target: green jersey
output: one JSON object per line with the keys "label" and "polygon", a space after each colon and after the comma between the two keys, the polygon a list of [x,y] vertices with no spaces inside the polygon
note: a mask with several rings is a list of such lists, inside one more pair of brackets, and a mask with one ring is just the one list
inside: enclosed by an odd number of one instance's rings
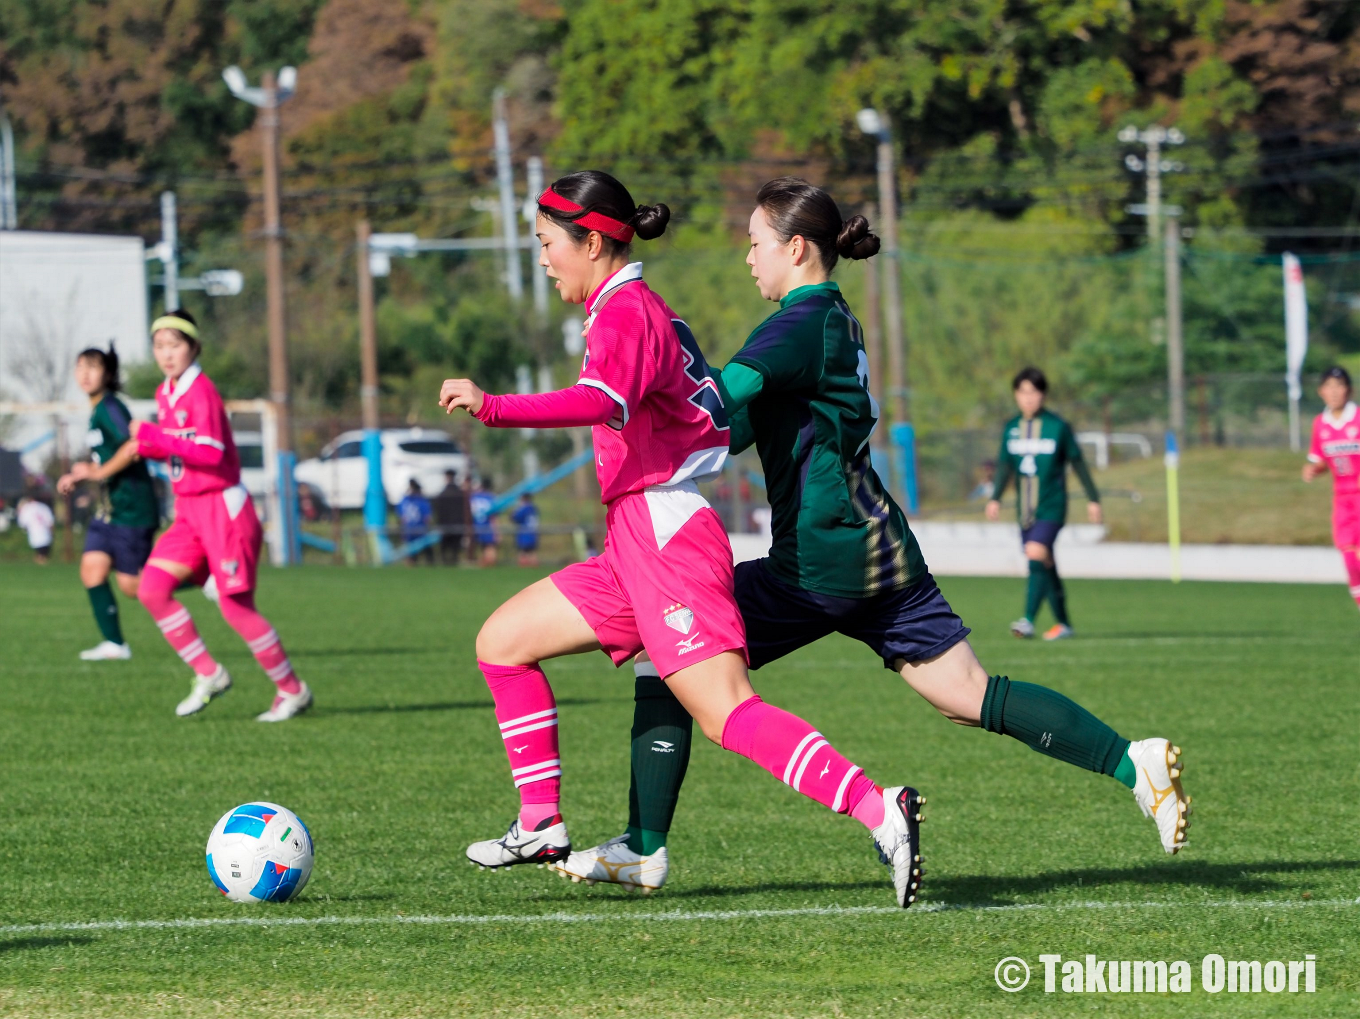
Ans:
{"label": "green jersey", "polygon": [[[103,481],[97,517],[112,524],[138,528],[155,528],[159,522],[159,508],[151,478],[145,463],[138,461]],[[111,459],[130,436],[130,414],[125,405],[112,394],[106,393],[92,411],[89,431],[86,438],[95,462],[101,464]]]}
{"label": "green jersey", "polygon": [[761,375],[759,394],[733,419],[734,452],[754,440],[764,470],[772,517],[773,540],[769,560],[770,571],[783,582],[815,593],[855,599],[912,585],[926,575],[926,566],[903,513],[890,496],[870,464],[869,438],[878,419],[878,408],[868,392],[868,369],[861,328],[833,282],[800,287],[782,299],[780,308],[756,328],[732,361]]}
{"label": "green jersey", "polygon": [[1065,522],[1067,510],[1066,468],[1070,465],[1078,476],[1090,501],[1099,502],[1099,495],[1083,457],[1075,435],[1068,422],[1044,408],[1034,418],[1027,420],[1019,414],[1005,425],[998,455],[993,499],[1000,499],[1012,475],[1016,476],[1018,517],[1022,528],[1031,526],[1036,520]]}

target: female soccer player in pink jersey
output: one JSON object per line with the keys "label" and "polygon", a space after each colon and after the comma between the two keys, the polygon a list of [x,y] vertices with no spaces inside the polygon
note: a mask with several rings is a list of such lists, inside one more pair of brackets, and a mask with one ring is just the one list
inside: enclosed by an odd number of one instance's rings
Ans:
{"label": "female soccer player in pink jersey", "polygon": [[1331,470],[1334,487],[1332,523],[1334,544],[1341,553],[1347,571],[1350,595],[1360,604],[1360,413],[1352,399],[1351,375],[1343,368],[1335,365],[1324,373],[1318,392],[1327,408],[1314,419],[1310,450],[1302,471],[1303,481],[1308,482]]}
{"label": "female soccer player in pink jersey", "polygon": [[244,640],[277,689],[272,706],[257,718],[265,722],[283,721],[304,711],[313,703],[310,689],[297,678],[275,630],[256,610],[253,595],[262,534],[250,495],[240,483],[239,460],[225,407],[216,388],[197,363],[200,348],[198,323],[183,310],[157,318],[152,327],[154,357],[167,379],[157,390],[158,424],[132,421],[131,431],[139,457],[168,462],[175,498],[175,523],[157,540],[142,576],[138,596],[177,653],[196,673],[191,692],[175,709],[179,716],[193,715],[232,686],[227,670],[210,656],[186,608],[173,597],[175,591],[186,579],[201,585],[211,576],[216,582],[222,615]]}
{"label": "female soccer player in pink jersey", "polygon": [[661,235],[670,215],[665,205],[637,207],[623,185],[605,173],[586,171],[562,177],[539,197],[537,227],[543,265],[565,301],[586,305],[586,356],[576,386],[537,396],[490,396],[466,379],[446,380],[439,398],[445,409],[465,408],[485,424],[498,427],[592,426],[597,470],[608,518],[604,553],[530,586],[497,609],[477,636],[477,656],[491,690],[521,808],[505,836],[468,846],[469,860],[490,867],[563,860],[571,845],[559,808],[560,770],[555,699],[539,663],[545,659],[600,649],[619,666],[645,648],[666,683],[711,741],[751,759],[809,798],[864,822],[892,873],[899,906],[913,903],[920,883],[919,810],[923,800],[912,787],[879,788],[806,722],[757,697],[748,680],[745,629],[733,595],[733,557],[722,522],[694,484],[721,468],[729,447],[729,424],[712,374],[686,324],[642,281],[642,264],[628,261],[629,242]]}

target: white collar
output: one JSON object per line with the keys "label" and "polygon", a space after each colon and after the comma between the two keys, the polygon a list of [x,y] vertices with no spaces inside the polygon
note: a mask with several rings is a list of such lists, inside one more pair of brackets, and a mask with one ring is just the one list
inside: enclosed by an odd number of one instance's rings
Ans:
{"label": "white collar", "polygon": [[1348,423],[1356,416],[1358,408],[1355,402],[1349,400],[1338,417],[1333,417],[1329,409],[1324,409],[1321,415],[1325,423],[1334,428],[1338,428]]}
{"label": "white collar", "polygon": [[172,408],[179,398],[186,392],[201,373],[201,367],[196,360],[174,383],[167,377],[161,390],[166,396],[169,404]]}
{"label": "white collar", "polygon": [[[612,291],[623,284],[636,280],[642,280],[643,263],[639,261],[629,263],[608,278],[599,291],[590,309],[598,307],[602,300]],[[593,316],[593,309],[590,314]]]}

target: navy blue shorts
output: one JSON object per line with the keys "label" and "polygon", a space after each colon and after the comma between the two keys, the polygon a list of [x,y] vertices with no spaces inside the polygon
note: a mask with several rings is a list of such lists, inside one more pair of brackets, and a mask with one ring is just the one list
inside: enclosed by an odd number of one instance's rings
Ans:
{"label": "navy blue shorts", "polygon": [[1063,526],[1063,522],[1046,520],[1036,520],[1027,528],[1023,528],[1021,532],[1022,545],[1029,542],[1036,542],[1052,550],[1058,535]]}
{"label": "navy blue shorts", "polygon": [[788,585],[769,574],[765,559],[739,563],[735,570],[735,598],[745,624],[751,668],[755,670],[835,631],[863,642],[881,657],[886,668],[893,669],[895,660],[920,661],[941,654],[965,638],[971,632],[949,606],[930,574],[912,586],[859,600],[816,594]]}
{"label": "navy blue shorts", "polygon": [[84,552],[101,552],[111,556],[114,570],[119,573],[134,576],[139,574],[150,556],[157,528],[140,528],[114,524],[100,519],[95,519],[90,522],[84,547]]}

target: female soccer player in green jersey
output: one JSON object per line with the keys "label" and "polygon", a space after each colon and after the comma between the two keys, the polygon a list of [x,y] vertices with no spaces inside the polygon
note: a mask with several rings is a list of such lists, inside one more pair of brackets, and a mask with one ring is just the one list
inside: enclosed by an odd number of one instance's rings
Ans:
{"label": "female soccer player in green jersey", "polygon": [[1017,510],[1024,553],[1029,562],[1029,578],[1024,616],[1011,624],[1011,632],[1018,638],[1033,637],[1035,618],[1045,598],[1049,600],[1056,622],[1043,636],[1048,642],[1073,636],[1066,605],[1065,591],[1054,560],[1054,546],[1067,514],[1066,470],[1071,465],[1088,497],[1088,519],[1098,525],[1102,519],[1099,495],[1070,424],[1045,407],[1048,385],[1044,372],[1029,366],[1013,377],[1013,393],[1020,413],[1007,422],[1003,430],[992,497],[985,508],[988,519],[999,520],[1001,498],[1012,476],[1016,478]]}
{"label": "female soccer player in green jersey", "polygon": [[77,356],[75,373],[78,386],[88,395],[92,409],[87,440],[93,460],[77,464],[57,482],[59,491],[66,495],[82,480],[101,484],[97,513],[89,526],[79,571],[103,640],[94,647],[81,652],[80,658],[87,661],[129,659],[132,653],[121,632],[117,603],[107,579],[115,571],[120,590],[128,597],[137,597],[140,573],[149,556],[159,519],[159,506],[148,470],[129,444],[131,414],[116,395],[120,387],[118,358],[112,343],[107,351],[89,347]]}
{"label": "female soccer player in green jersey", "polygon": [[[720,376],[734,453],[755,442],[764,470],[772,513],[773,543],[768,557],[736,566],[735,594],[746,628],[751,670],[759,668],[835,631],[859,639],[949,720],[1014,737],[1047,756],[1114,777],[1132,790],[1144,814],[1155,819],[1165,852],[1174,853],[1184,845],[1189,801],[1180,784],[1179,748],[1158,737],[1132,743],[1068,698],[1048,688],[987,675],[965,638],[969,632],[947,603],[929,572],[905,516],[870,465],[869,440],[880,413],[870,394],[861,328],[830,276],[839,257],[866,258],[878,251],[878,241],[861,215],[844,222],[828,193],[797,178],[779,178],[761,187],[750,223],[749,265],[762,296],[781,306],[754,331]],[[665,842],[689,757],[691,720],[648,662],[638,660],[628,832],[553,866],[562,876],[650,889],[663,885],[669,868]]]}

